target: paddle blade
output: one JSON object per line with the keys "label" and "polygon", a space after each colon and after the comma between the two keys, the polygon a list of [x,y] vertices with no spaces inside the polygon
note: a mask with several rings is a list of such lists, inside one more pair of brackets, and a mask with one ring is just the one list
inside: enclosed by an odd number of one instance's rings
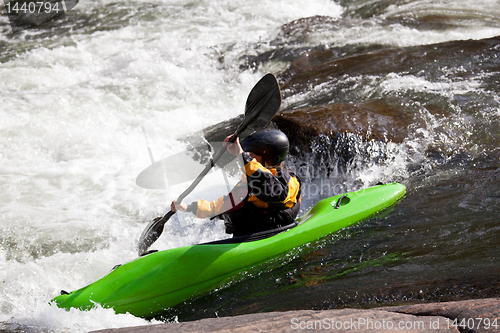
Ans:
{"label": "paddle blade", "polygon": [[170,186],[193,180],[204,168],[207,162],[196,157],[196,151],[201,150],[206,150],[207,146],[194,148],[193,151],[187,150],[165,158],[150,165],[141,172],[136,179],[136,183],[139,187],[147,189],[165,189]]}
{"label": "paddle blade", "polygon": [[264,128],[269,122],[279,109],[282,101],[280,88],[277,79],[273,74],[270,73],[261,78],[251,91],[247,99],[245,107],[245,118],[240,127],[244,127],[243,130],[247,128],[253,132]]}
{"label": "paddle blade", "polygon": [[[213,156],[209,151],[213,152],[220,150],[223,146],[223,142],[212,142],[212,143],[190,148],[187,150],[167,157],[150,165],[139,174],[136,179],[136,184],[140,187],[146,189],[166,189],[170,186],[177,185],[195,179],[203,170]],[[237,158],[229,153],[224,153],[224,155],[218,160],[214,166],[214,170],[226,170],[230,172],[236,168]]]}
{"label": "paddle blade", "polygon": [[176,213],[170,210],[165,216],[161,217],[155,219],[150,222],[143,232],[139,240],[138,251],[138,255],[140,256],[144,255],[152,244],[159,238],[163,231],[165,223]]}

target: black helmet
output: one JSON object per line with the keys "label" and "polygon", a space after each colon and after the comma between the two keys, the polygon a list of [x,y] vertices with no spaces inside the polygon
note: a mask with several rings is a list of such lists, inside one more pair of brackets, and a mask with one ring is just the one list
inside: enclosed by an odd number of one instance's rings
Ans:
{"label": "black helmet", "polygon": [[247,152],[251,152],[257,155],[262,156],[264,165],[274,166],[279,164],[285,160],[289,149],[289,141],[286,135],[282,131],[274,129],[265,129],[253,133],[240,142],[242,149]]}

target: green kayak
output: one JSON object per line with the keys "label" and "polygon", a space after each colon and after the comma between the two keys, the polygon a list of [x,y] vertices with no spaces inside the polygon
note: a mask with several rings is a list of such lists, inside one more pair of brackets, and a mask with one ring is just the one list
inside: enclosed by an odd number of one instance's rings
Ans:
{"label": "green kayak", "polygon": [[160,313],[167,308],[214,289],[228,282],[232,276],[265,262],[302,245],[314,241],[360,221],[393,204],[405,194],[405,185],[395,184],[382,185],[321,200],[297,220],[296,226],[267,238],[255,240],[249,239],[235,239],[183,247],[151,253],[116,268],[103,278],[81,289],[55,297],[53,301],[59,308],[88,310],[95,307],[95,302],[106,308],[113,308],[116,313],[130,313],[139,317],[151,317]]}

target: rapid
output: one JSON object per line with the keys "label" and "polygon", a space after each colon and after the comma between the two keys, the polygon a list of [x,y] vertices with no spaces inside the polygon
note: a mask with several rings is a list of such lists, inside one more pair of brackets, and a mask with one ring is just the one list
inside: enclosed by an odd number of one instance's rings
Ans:
{"label": "rapid", "polygon": [[[379,72],[348,69],[344,76],[283,89],[282,111],[329,103],[360,103],[379,99],[404,111],[412,120],[405,138],[399,142],[368,141],[346,134],[338,150],[320,137],[311,142],[312,152],[291,156],[288,162],[299,169],[306,162],[319,169],[338,164],[337,150],[351,151],[354,157],[329,173],[305,174],[304,210],[326,195],[320,185],[328,181],[336,191],[349,191],[381,183],[402,182],[409,192],[397,206],[357,225],[288,254],[271,267],[166,311],[164,317],[149,321],[100,308],[85,312],[60,310],[48,302],[62,290],[76,290],[104,276],[115,266],[136,258],[138,237],[150,220],[167,212],[170,204],[190,183],[179,184],[163,190],[147,190],[136,185],[136,176],[153,162],[186,150],[186,137],[195,136],[205,128],[240,115],[250,89],[265,73],[286,73],[297,53],[311,60],[313,51],[339,51],[339,58],[387,49],[399,51],[410,50],[426,55],[431,44],[500,37],[500,7],[498,1],[425,0],[411,1],[326,0],[296,1],[97,1],[82,1],[65,16],[39,27],[12,33],[6,14],[0,17],[0,332],[85,332],[99,329],[267,311],[348,307],[368,307],[415,302],[454,300],[497,296],[499,291],[500,215],[500,97],[500,60],[496,51],[477,53],[464,48],[471,56],[430,63],[418,59],[396,65],[388,62]],[[181,215],[172,219],[154,248],[165,249],[228,237],[221,223]],[[211,190],[200,188],[192,197],[207,195]]]}

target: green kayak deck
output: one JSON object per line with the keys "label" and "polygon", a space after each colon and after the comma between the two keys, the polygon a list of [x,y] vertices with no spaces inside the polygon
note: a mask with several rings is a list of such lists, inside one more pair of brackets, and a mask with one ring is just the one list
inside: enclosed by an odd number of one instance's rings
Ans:
{"label": "green kayak deck", "polygon": [[88,310],[95,307],[95,302],[105,308],[113,308],[116,313],[130,313],[139,317],[150,317],[162,313],[164,309],[170,307],[219,287],[225,283],[233,276],[254,266],[272,259],[283,253],[326,236],[358,222],[393,204],[404,195],[406,190],[404,185],[395,184],[382,185],[321,200],[297,220],[299,225],[269,238],[247,242],[234,243],[202,244],[182,247],[148,254],[116,268],[106,276],[84,288],[55,297],[53,301],[59,308]]}

